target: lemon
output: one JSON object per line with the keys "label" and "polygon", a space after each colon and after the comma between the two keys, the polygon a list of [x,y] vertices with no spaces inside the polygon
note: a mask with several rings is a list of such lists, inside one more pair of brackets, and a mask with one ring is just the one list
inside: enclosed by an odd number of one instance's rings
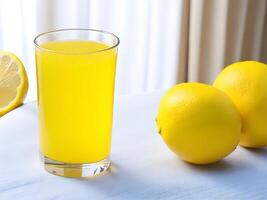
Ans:
{"label": "lemon", "polygon": [[241,121],[240,116],[235,106],[227,95],[221,91],[209,85],[198,83],[182,83],[173,87],[165,94],[161,100],[157,120],[158,130],[167,146],[182,159],[191,163],[200,164],[207,164],[215,162],[230,154],[237,147],[241,134]]}
{"label": "lemon", "polygon": [[267,65],[259,62],[253,61],[245,61],[243,62],[239,62],[232,64],[224,69],[218,76],[215,81],[213,85],[228,94],[229,96],[235,104],[239,111],[242,119],[242,134],[241,138],[240,145],[247,147],[260,147],[267,146]]}
{"label": "lemon", "polygon": [[18,106],[22,103],[27,93],[28,87],[28,79],[26,73],[26,72],[22,63],[18,58],[18,57],[13,54],[9,52],[0,51],[0,116],[1,116]]}

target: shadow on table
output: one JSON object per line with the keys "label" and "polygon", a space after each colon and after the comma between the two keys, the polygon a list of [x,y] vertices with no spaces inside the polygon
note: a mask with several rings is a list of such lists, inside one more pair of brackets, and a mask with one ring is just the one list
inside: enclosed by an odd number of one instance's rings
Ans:
{"label": "shadow on table", "polygon": [[150,194],[159,192],[157,188],[153,187],[149,181],[141,178],[143,177],[138,177],[137,175],[126,169],[121,168],[118,164],[112,162],[112,165],[108,173],[102,176],[97,177],[89,180],[85,179],[81,179],[76,181],[80,182],[82,187],[88,187],[92,188],[102,194],[107,196],[110,199],[115,199],[119,196],[121,198],[126,199],[129,197],[133,199],[137,199],[149,197]]}
{"label": "shadow on table", "polygon": [[[244,153],[237,157],[227,158],[214,164],[206,165],[193,165],[182,161],[174,157],[165,159],[163,163],[157,163],[163,166],[156,173],[154,170],[153,176],[146,179],[139,173],[132,168],[124,168],[119,164],[114,162],[109,173],[94,179],[87,180],[85,179],[75,180],[79,187],[86,190],[91,188],[88,194],[93,191],[109,199],[115,199],[119,197],[121,199],[140,199],[151,198],[152,193],[153,195],[163,199],[168,197],[171,195],[174,199],[182,196],[183,194],[190,195],[190,187],[191,187],[198,191],[211,191],[216,190],[217,192],[230,190],[236,194],[244,194],[244,191],[250,190],[254,195],[253,191],[259,182],[260,183],[266,178],[267,174],[259,169],[258,163],[254,161],[248,162],[245,151]],[[265,156],[267,151],[266,149],[252,152],[260,156]],[[149,167],[146,173],[151,173]],[[173,179],[166,178],[165,180],[165,176],[170,177]],[[168,165],[164,166],[165,163],[169,163]],[[206,187],[205,183],[209,184]]]}
{"label": "shadow on table", "polygon": [[[140,172],[136,173],[139,170],[133,171],[135,168],[124,168],[118,163],[113,162],[109,173],[91,180],[82,179],[77,181],[80,186],[86,189],[91,188],[98,193],[105,196],[110,199],[115,199],[118,197],[136,199],[149,198],[151,194],[158,195],[169,195],[169,192],[176,191],[175,195],[183,195],[184,187],[182,179],[189,179],[192,183],[192,187],[202,188],[206,188],[201,184],[206,183],[224,186],[224,189],[231,188],[231,191],[241,194],[249,188],[253,189],[250,185],[255,185],[266,178],[267,175],[265,171],[259,170],[259,164],[260,164],[248,157],[249,152],[256,156],[264,166],[267,155],[267,149],[259,149],[257,150],[241,150],[242,153],[231,158],[227,158],[213,164],[207,165],[195,165],[184,162],[175,157],[167,158],[160,163],[156,162],[162,166],[157,172],[153,171],[153,176],[149,177],[149,179],[145,179]],[[212,190],[212,186],[210,184],[206,189]],[[145,173],[151,173],[149,166],[147,172],[143,171]],[[171,179],[165,179],[164,177],[174,177]],[[157,184],[152,184],[157,180]],[[170,163],[167,166],[166,163]]]}
{"label": "shadow on table", "polygon": [[[206,180],[209,180],[217,184],[227,185],[232,190],[236,192],[243,192],[247,190],[252,185],[256,185],[267,177],[267,174],[265,170],[258,170],[267,163],[267,149],[246,149],[244,152],[242,148],[243,153],[231,158],[227,158],[217,162],[213,164],[205,165],[195,165],[185,162],[181,163],[179,160],[179,165],[186,167],[188,171],[195,175],[196,177],[200,177]],[[252,155],[247,154],[251,153]],[[256,160],[254,156],[256,156]]]}
{"label": "shadow on table", "polygon": [[267,163],[267,148],[243,148],[246,152],[251,154],[251,156],[253,156],[257,158],[266,163]]}
{"label": "shadow on table", "polygon": [[267,157],[267,148],[243,148],[243,149],[248,151],[256,155],[262,156],[260,155],[262,155]]}
{"label": "shadow on table", "polygon": [[218,161],[218,162],[206,165],[197,165],[186,162],[184,162],[184,165],[186,165],[186,167],[191,168],[193,170],[195,170],[201,172],[208,172],[209,174],[212,173],[224,173],[235,170],[239,170],[239,166],[235,165],[229,161],[225,160],[220,160],[222,161]]}

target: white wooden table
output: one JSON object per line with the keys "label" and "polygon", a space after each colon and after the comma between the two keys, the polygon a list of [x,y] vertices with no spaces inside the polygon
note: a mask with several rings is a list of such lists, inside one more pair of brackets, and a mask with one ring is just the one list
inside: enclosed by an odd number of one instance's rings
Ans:
{"label": "white wooden table", "polygon": [[62,200],[109,199],[222,199],[267,199],[267,149],[255,150],[247,150],[240,147],[232,154],[222,161],[210,166],[194,166],[181,161],[171,152],[167,148],[156,131],[155,118],[159,100],[162,92],[133,96],[123,96],[117,99],[115,107],[115,116],[112,153],[111,159],[113,164],[110,173],[96,178],[88,180],[64,178],[52,175],[44,171],[39,161],[38,152],[37,116],[35,103],[29,103],[15,110],[0,118],[0,200],[6,200],[39,200],[58,199]]}

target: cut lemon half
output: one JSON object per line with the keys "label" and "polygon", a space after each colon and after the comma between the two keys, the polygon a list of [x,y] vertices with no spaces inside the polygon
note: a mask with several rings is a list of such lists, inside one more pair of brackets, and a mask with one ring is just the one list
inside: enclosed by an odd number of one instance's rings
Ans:
{"label": "cut lemon half", "polygon": [[28,80],[26,72],[22,62],[21,62],[17,56],[9,52],[1,51],[0,52],[0,116],[1,116],[15,108],[20,105],[23,101],[27,93],[28,89]]}

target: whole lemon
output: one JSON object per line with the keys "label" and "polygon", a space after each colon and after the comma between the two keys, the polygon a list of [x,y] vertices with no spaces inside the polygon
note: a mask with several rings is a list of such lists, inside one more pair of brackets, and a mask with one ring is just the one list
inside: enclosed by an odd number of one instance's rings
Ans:
{"label": "whole lemon", "polygon": [[237,147],[241,134],[241,121],[240,116],[235,106],[227,95],[221,91],[209,85],[198,83],[182,83],[173,87],[165,94],[161,100],[157,120],[158,130],[167,146],[182,159],[188,162],[198,164],[207,164],[215,162],[230,154]]}
{"label": "whole lemon", "polygon": [[232,100],[236,106],[240,113],[242,121],[242,134],[240,142],[240,145],[247,147],[254,147],[252,148],[267,146],[267,65],[259,62],[253,61],[245,61],[243,62],[239,62],[232,64],[224,69],[218,76],[215,81],[213,85],[218,88],[225,92]]}

